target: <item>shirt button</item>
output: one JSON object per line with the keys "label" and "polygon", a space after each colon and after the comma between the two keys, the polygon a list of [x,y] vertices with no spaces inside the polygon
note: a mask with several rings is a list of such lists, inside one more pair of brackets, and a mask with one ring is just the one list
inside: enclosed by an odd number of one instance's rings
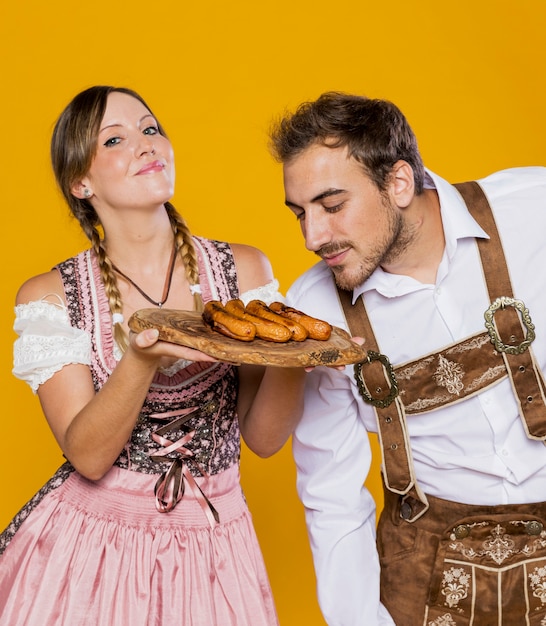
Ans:
{"label": "shirt button", "polygon": [[507,456],[509,456],[509,452],[505,449],[502,449],[501,452],[502,455],[506,457]]}

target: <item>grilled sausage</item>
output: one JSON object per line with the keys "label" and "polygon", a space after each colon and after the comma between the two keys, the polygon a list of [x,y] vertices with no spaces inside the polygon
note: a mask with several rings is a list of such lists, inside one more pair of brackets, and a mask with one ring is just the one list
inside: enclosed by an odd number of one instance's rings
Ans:
{"label": "grilled sausage", "polygon": [[297,322],[287,317],[285,317],[273,311],[261,300],[251,300],[245,307],[246,311],[257,316],[286,326],[291,331],[291,339],[298,342],[303,341],[309,336],[308,330],[303,326]]}
{"label": "grilled sausage", "polygon": [[256,327],[256,336],[261,339],[274,342],[281,343],[288,342],[291,337],[291,332],[286,326],[258,316],[246,311],[244,304],[240,299],[233,299],[225,303],[225,310],[243,321],[251,322]]}
{"label": "grilled sausage", "polygon": [[204,322],[214,330],[228,337],[242,341],[252,341],[256,335],[256,328],[254,324],[232,314],[225,309],[221,302],[217,301],[210,301],[205,304],[202,316]]}
{"label": "grilled sausage", "polygon": [[327,322],[310,316],[296,309],[287,306],[280,302],[275,302],[268,306],[273,311],[284,317],[286,317],[295,321],[305,327],[309,334],[309,338],[324,341],[330,338],[332,330],[332,326]]}

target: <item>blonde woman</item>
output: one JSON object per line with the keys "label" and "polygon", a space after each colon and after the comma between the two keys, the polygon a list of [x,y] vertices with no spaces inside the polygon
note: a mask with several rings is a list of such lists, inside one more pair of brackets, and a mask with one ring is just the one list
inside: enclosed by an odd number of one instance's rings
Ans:
{"label": "blonde woman", "polygon": [[[0,622],[11,626],[99,624],[237,626],[278,624],[263,560],[239,483],[240,432],[251,449],[263,457],[275,453],[291,434],[301,409],[303,370],[279,368],[266,371],[218,362],[195,350],[159,341],[155,329],[131,335],[126,322],[135,310],[153,306],[201,310],[205,300],[258,297],[270,301],[279,297],[268,259],[256,248],[193,237],[170,201],[174,188],[173,147],[143,98],[129,89],[96,86],[77,95],[57,119],[50,151],[57,181],[71,209],[91,243],[91,248],[24,283],[17,296],[16,315],[15,375],[27,381],[39,397],[46,418],[67,462],[18,514],[0,537]],[[283,387],[283,414],[279,414],[278,387]]]}

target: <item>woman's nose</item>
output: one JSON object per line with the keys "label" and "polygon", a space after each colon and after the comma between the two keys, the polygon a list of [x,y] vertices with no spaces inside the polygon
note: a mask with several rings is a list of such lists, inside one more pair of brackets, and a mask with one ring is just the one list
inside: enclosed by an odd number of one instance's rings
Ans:
{"label": "woman's nose", "polygon": [[151,155],[155,154],[155,148],[153,140],[151,136],[146,135],[142,135],[137,146],[137,152],[139,156],[146,154],[151,154]]}

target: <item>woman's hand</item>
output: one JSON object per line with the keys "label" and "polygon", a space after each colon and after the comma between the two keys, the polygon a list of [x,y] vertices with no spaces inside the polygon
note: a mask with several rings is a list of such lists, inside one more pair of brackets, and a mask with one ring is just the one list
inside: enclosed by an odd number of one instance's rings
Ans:
{"label": "woman's hand", "polygon": [[188,361],[215,362],[218,360],[196,349],[165,341],[159,340],[159,331],[156,329],[147,329],[138,333],[130,332],[129,339],[129,349],[134,351],[136,357],[157,362],[155,367],[168,367],[178,360],[182,359]]}

